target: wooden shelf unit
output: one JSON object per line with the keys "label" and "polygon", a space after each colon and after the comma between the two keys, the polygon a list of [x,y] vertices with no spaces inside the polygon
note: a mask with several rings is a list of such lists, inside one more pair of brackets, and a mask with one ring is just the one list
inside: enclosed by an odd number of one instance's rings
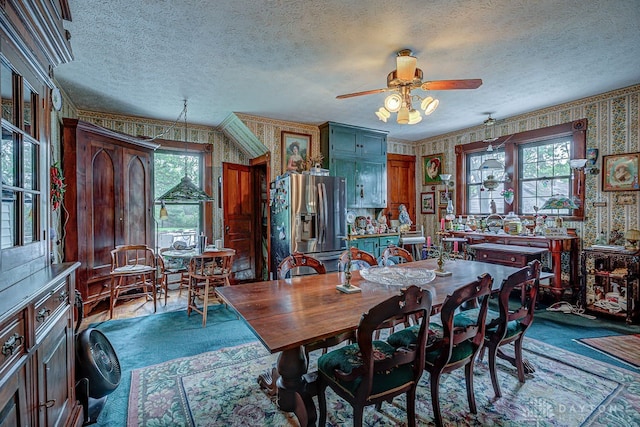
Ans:
{"label": "wooden shelf unit", "polygon": [[[616,251],[597,248],[585,248],[581,255],[581,288],[580,293],[581,303],[585,310],[594,314],[608,316],[616,318],[625,319],[627,323],[637,323],[640,319],[640,293],[639,289],[640,277],[640,251]],[[617,288],[619,296],[616,297],[614,292]]]}

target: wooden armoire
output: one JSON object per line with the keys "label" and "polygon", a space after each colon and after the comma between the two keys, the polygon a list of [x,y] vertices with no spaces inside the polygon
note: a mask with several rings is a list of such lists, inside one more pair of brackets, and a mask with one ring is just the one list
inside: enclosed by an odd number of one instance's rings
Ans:
{"label": "wooden armoire", "polygon": [[145,244],[154,247],[153,190],[153,153],[158,144],[106,129],[90,123],[75,119],[63,119],[62,160],[66,186],[64,202],[68,215],[64,221],[64,248],[65,260],[76,260],[82,262],[77,274],[77,287],[81,293],[87,311],[91,310],[98,302],[109,297],[109,275],[111,267],[110,251],[117,245],[128,244]]}

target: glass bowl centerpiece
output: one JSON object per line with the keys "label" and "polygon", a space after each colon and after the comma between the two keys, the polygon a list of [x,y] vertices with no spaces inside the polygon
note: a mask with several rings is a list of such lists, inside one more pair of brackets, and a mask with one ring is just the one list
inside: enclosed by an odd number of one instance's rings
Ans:
{"label": "glass bowl centerpiece", "polygon": [[374,266],[360,271],[361,276],[367,281],[387,285],[407,286],[412,285],[426,285],[435,279],[436,275],[433,270],[422,268],[411,268],[395,266],[391,267],[383,266]]}

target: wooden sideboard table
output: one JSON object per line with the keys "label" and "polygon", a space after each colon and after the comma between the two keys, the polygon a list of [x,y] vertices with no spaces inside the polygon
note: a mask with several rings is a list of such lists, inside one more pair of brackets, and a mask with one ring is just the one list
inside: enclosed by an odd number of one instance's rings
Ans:
{"label": "wooden sideboard table", "polygon": [[525,267],[529,262],[537,259],[541,261],[541,255],[547,252],[549,249],[524,246],[510,245],[505,245],[490,243],[482,243],[469,246],[469,248],[475,250],[476,256],[476,260],[478,261],[511,266],[516,267]]}
{"label": "wooden sideboard table", "polygon": [[[573,297],[578,297],[580,289],[580,284],[578,272],[579,260],[579,239],[576,235],[556,236],[526,236],[503,234],[474,232],[455,231],[451,232],[453,236],[467,239],[469,245],[488,243],[503,245],[514,245],[522,247],[541,248],[545,248],[551,252],[552,271],[554,275],[553,282],[550,289],[554,297],[559,300],[563,294],[565,288],[571,288]],[[568,269],[569,277],[568,282],[565,284],[562,279],[562,256],[563,252],[568,253],[569,257]]]}

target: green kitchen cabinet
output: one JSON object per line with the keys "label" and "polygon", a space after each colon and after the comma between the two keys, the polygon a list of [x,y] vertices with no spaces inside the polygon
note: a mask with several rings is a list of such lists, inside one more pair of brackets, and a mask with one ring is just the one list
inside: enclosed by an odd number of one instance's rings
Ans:
{"label": "green kitchen cabinet", "polygon": [[386,132],[329,122],[320,126],[321,140],[321,149],[324,159],[324,167],[329,169],[331,175],[346,178],[347,208],[385,208],[387,204],[387,193]]}

